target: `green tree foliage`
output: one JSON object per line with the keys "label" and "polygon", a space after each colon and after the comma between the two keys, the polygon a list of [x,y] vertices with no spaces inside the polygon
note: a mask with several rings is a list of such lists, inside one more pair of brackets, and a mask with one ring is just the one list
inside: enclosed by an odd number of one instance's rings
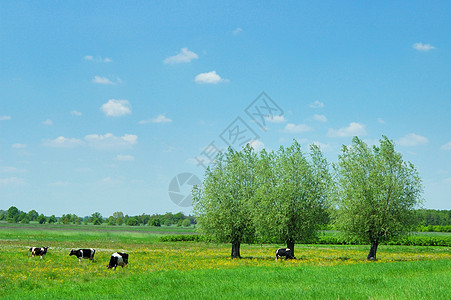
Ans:
{"label": "green tree foliage", "polygon": [[112,216],[110,216],[106,221],[109,226],[116,226],[117,224],[116,219]]}
{"label": "green tree foliage", "polygon": [[20,212],[17,207],[13,206],[12,206],[8,209],[8,213],[7,218],[8,222],[12,223],[16,223],[20,220],[19,219]]}
{"label": "green tree foliage", "polygon": [[389,240],[406,232],[414,219],[411,211],[420,203],[422,190],[421,180],[417,170],[410,162],[404,162],[400,153],[395,151],[393,142],[384,136],[380,141],[380,146],[375,146],[371,149],[368,145],[358,138],[354,136],[352,146],[344,146],[336,167],[337,173],[336,204],[337,208],[335,218],[336,227],[342,231],[347,239],[357,238],[372,245],[367,259],[376,259],[377,246],[382,242]]}
{"label": "green tree foliage", "polygon": [[65,224],[69,224],[71,220],[71,215],[69,214],[64,215],[64,213],[61,218],[59,220],[60,223]]}
{"label": "green tree foliage", "polygon": [[331,185],[331,178],[327,161],[323,156],[318,146],[312,144],[310,151],[310,160],[301,150],[301,145],[296,140],[289,148],[282,147],[276,152],[267,153],[261,150],[257,170],[257,176],[258,187],[257,192],[253,200],[254,206],[253,212],[257,238],[261,242],[269,242],[284,243],[294,252],[295,243],[312,241],[316,236],[320,224],[324,224],[327,214],[328,193]]}
{"label": "green tree foliage", "polygon": [[115,224],[120,226],[121,225],[124,223],[124,216],[123,212],[114,212],[112,216],[109,217],[108,222],[109,225],[114,225],[111,223],[115,222]]}
{"label": "green tree foliage", "polygon": [[8,212],[4,210],[0,210],[0,221],[2,220],[6,220],[8,215]]}
{"label": "green tree foliage", "polygon": [[125,224],[129,226],[139,226],[139,223],[138,218],[136,215],[135,217],[131,217],[127,218]]}
{"label": "green tree foliage", "polygon": [[26,223],[24,224],[29,223],[29,221],[27,217],[27,214],[26,213],[21,211],[17,219],[17,222]]}
{"label": "green tree foliage", "polygon": [[194,187],[193,192],[193,205],[199,226],[199,231],[208,236],[215,241],[232,243],[231,258],[240,258],[240,244],[254,241],[254,229],[252,219],[252,205],[250,200],[253,198],[256,188],[254,181],[256,156],[249,145],[239,152],[229,148],[225,154],[220,153],[217,158],[215,166],[206,170],[202,189]]}
{"label": "green tree foliage", "polygon": [[182,223],[182,226],[184,227],[188,227],[192,224],[191,223],[189,219],[184,219]]}
{"label": "green tree foliage", "polygon": [[56,223],[57,221],[56,217],[54,216],[56,215],[51,215],[47,220],[47,221],[49,224]]}
{"label": "green tree foliage", "polygon": [[160,219],[157,217],[153,217],[155,216],[151,217],[151,219],[149,219],[148,224],[149,226],[153,226],[160,227],[161,225]]}
{"label": "green tree foliage", "polygon": [[36,221],[38,216],[40,215],[34,210],[32,210],[28,212],[27,216],[30,222],[31,221]]}
{"label": "green tree foliage", "polygon": [[418,225],[423,226],[429,226],[434,225],[447,226],[451,225],[451,210],[443,210],[423,209],[419,209],[415,211],[415,217],[418,223]]}
{"label": "green tree foliage", "polygon": [[47,222],[47,218],[42,214],[41,214],[37,217],[37,221],[40,223],[38,224],[45,224]]}
{"label": "green tree foliage", "polygon": [[101,225],[103,223],[103,219],[102,215],[98,212],[96,212],[91,215],[90,220],[91,221],[93,225]]}
{"label": "green tree foliage", "polygon": [[20,223],[24,224],[28,224],[30,221],[27,214],[24,212],[22,212],[19,216]]}

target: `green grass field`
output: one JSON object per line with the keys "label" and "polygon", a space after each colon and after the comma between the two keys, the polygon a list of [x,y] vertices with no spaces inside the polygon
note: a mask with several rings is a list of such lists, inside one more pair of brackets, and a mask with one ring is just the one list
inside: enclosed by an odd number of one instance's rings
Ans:
{"label": "green grass field", "polygon": [[[77,299],[84,298],[195,298],[213,299],[220,298],[273,298],[277,297],[294,298],[337,299],[449,299],[451,294],[451,252],[449,247],[379,246],[377,262],[369,262],[365,260],[369,247],[362,245],[296,245],[297,260],[275,262],[274,251],[279,245],[242,245],[241,255],[245,258],[238,260],[230,260],[230,246],[226,244],[210,244],[198,242],[160,242],[158,237],[168,234],[194,234],[193,228],[161,227],[122,227],[15,224],[0,224],[0,297],[8,299],[41,298]],[[115,271],[106,269],[110,254],[120,250],[130,253],[130,262],[127,268],[119,268]],[[81,265],[77,259],[68,255],[71,248],[93,247],[97,250],[94,263],[85,259]],[[50,246],[46,259],[30,258],[28,250],[30,246]]]}

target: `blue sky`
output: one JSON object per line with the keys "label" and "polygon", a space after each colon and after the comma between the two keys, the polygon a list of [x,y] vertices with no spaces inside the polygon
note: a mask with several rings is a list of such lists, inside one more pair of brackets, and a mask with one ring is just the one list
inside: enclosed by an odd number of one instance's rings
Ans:
{"label": "blue sky", "polygon": [[[188,173],[202,178],[204,170],[197,160],[208,161],[208,154],[237,142],[227,138],[235,128],[258,148],[276,149],[297,139],[306,147],[313,142],[319,144],[330,161],[335,162],[342,144],[350,144],[353,134],[373,145],[383,134],[394,140],[405,159],[414,163],[424,180],[424,207],[450,210],[451,180],[451,45],[450,24],[451,6],[450,2],[392,1],[371,3],[333,1],[316,3],[298,1],[281,3],[196,1],[183,4],[175,1],[130,1],[127,5],[114,1],[3,1],[0,10],[0,208],[6,209],[12,205],[26,211],[34,209],[47,215],[69,213],[85,215],[98,211],[107,216],[118,210],[128,214],[179,212],[191,213],[191,208],[177,205],[168,193],[170,183],[177,174]],[[264,103],[276,109],[267,114],[263,128],[251,118],[254,107],[265,107]],[[189,187],[186,183],[178,194],[184,195]]]}

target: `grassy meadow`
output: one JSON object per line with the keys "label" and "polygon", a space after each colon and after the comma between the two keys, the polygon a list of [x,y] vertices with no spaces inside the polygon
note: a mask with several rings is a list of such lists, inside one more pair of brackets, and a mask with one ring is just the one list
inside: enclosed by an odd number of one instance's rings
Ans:
{"label": "grassy meadow", "polygon": [[[451,296],[451,252],[449,247],[380,245],[377,262],[365,261],[370,246],[358,245],[296,245],[297,260],[276,262],[274,254],[277,247],[282,245],[242,245],[241,253],[243,259],[230,260],[230,245],[198,242],[161,242],[159,237],[169,234],[193,234],[195,229],[175,227],[116,227],[94,226],[16,224],[2,223],[0,227],[0,297],[8,299],[41,298],[127,298],[205,298],[272,298],[277,297],[331,299],[408,299],[445,299]],[[129,266],[115,271],[106,268],[110,255],[116,251],[124,251],[130,254]],[[96,248],[95,262],[85,260],[79,265],[77,258],[68,255],[71,248],[85,248]],[[49,246],[49,252],[43,260],[38,257],[30,258],[28,249],[33,246]]]}

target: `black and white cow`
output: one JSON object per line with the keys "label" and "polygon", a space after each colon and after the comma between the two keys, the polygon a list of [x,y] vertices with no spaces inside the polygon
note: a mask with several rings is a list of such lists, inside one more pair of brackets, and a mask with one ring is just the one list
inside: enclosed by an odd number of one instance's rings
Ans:
{"label": "black and white cow", "polygon": [[92,249],[77,249],[79,250],[72,249],[70,252],[69,256],[75,255],[79,260],[80,264],[81,263],[83,258],[86,258],[92,260],[90,261],[94,261],[94,258],[95,250],[91,248]]}
{"label": "black and white cow", "polygon": [[29,249],[30,253],[31,253],[31,257],[38,256],[40,256],[41,260],[45,256],[49,247],[33,247]]}
{"label": "black and white cow", "polygon": [[292,250],[288,248],[280,248],[276,250],[276,261],[281,257],[285,257],[285,259],[296,259],[296,257],[294,257]]}
{"label": "black and white cow", "polygon": [[128,263],[128,259],[129,255],[126,253],[116,252],[112,254],[110,260],[109,265],[107,265],[108,269],[114,268],[115,271],[116,269],[116,267],[119,266],[125,267]]}

